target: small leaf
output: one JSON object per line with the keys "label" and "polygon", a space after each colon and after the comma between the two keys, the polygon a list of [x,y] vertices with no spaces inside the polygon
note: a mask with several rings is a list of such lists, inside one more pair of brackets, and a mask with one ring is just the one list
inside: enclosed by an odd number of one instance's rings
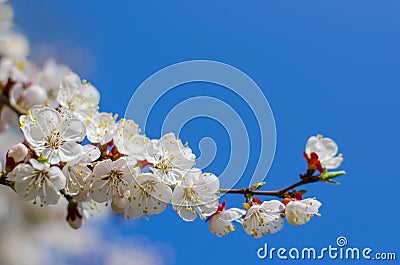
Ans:
{"label": "small leaf", "polygon": [[307,190],[300,190],[297,192],[299,192],[303,195],[307,193]]}
{"label": "small leaf", "polygon": [[340,183],[329,179],[329,180],[326,181],[328,182],[335,185],[339,185]]}
{"label": "small leaf", "polygon": [[324,171],[321,175],[321,177],[320,175],[321,180],[329,180],[345,174],[347,173],[344,171],[338,171],[330,172]]}
{"label": "small leaf", "polygon": [[265,185],[267,183],[265,182],[258,182],[256,183],[249,188],[250,191],[254,191],[259,189]]}
{"label": "small leaf", "polygon": [[43,163],[48,163],[48,159],[42,156],[40,156],[37,160],[38,162]]}

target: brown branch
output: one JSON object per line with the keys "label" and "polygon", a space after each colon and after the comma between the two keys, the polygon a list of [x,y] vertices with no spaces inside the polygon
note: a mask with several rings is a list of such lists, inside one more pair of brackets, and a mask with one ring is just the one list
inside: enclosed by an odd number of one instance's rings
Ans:
{"label": "brown branch", "polygon": [[4,105],[8,106],[11,109],[17,114],[20,116],[26,114],[24,113],[23,113],[17,108],[10,103],[8,96],[2,93],[0,93],[0,107]]}
{"label": "brown branch", "polygon": [[238,194],[249,195],[259,195],[272,196],[276,197],[283,198],[286,192],[300,186],[307,184],[318,182],[321,180],[319,175],[315,176],[305,176],[299,181],[293,184],[278,190],[272,191],[266,191],[256,190],[252,191],[250,188],[234,189],[220,189],[219,192],[222,193]]}
{"label": "brown branch", "polygon": [[0,181],[0,185],[8,186],[9,187],[15,191],[15,184],[14,182],[7,179],[6,174],[5,176],[2,172],[1,174]]}

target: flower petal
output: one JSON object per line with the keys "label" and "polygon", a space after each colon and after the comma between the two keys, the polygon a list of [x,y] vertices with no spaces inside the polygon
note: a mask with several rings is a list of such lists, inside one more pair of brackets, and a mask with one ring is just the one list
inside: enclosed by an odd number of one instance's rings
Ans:
{"label": "flower petal", "polygon": [[83,123],[78,119],[72,118],[70,119],[65,120],[67,121],[63,121],[61,126],[59,130],[62,134],[63,139],[66,141],[80,142],[84,139],[86,131],[86,130]]}
{"label": "flower petal", "polygon": [[328,159],[322,160],[321,163],[327,169],[335,169],[339,167],[343,161],[343,157],[339,156]]}
{"label": "flower petal", "polygon": [[[81,156],[83,147],[79,144],[74,142],[64,142],[59,148],[58,154],[61,162],[67,162],[72,161],[77,159]],[[52,164],[57,164],[53,162]],[[50,163],[50,158],[49,161]]]}

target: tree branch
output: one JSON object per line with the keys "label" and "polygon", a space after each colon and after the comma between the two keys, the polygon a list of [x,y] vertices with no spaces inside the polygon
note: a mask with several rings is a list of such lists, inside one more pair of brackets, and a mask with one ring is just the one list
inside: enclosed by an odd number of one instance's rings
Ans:
{"label": "tree branch", "polygon": [[10,108],[17,114],[20,116],[26,114],[24,113],[23,113],[18,109],[10,103],[8,96],[2,93],[0,93],[0,107],[4,105],[8,106]]}
{"label": "tree branch", "polygon": [[250,188],[234,189],[220,189],[219,192],[222,193],[238,194],[249,195],[259,195],[272,196],[276,197],[283,198],[286,192],[297,187],[307,184],[318,182],[321,180],[320,175],[316,175],[318,176],[305,176],[299,181],[293,184],[278,190],[272,191],[266,191],[256,190],[252,191]]}

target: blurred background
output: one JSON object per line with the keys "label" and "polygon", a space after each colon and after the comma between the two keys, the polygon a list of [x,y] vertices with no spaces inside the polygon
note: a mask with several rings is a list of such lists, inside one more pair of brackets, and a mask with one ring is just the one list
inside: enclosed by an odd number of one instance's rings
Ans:
{"label": "blurred background", "polygon": [[[28,37],[31,43],[31,59],[42,65],[50,57],[68,65],[82,77],[91,81],[102,94],[101,109],[123,115],[132,93],[150,75],[171,64],[194,59],[206,59],[224,62],[244,71],[261,87],[274,113],[277,129],[277,148],[274,162],[266,180],[266,189],[277,189],[296,181],[305,168],[302,152],[309,136],[319,134],[334,138],[345,160],[341,168],[347,171],[339,186],[318,183],[306,187],[308,196],[316,196],[323,204],[320,210],[323,215],[300,227],[286,225],[281,232],[258,239],[247,236],[240,226],[235,232],[221,239],[211,234],[203,220],[185,224],[171,208],[150,220],[129,221],[106,211],[89,220],[81,230],[73,231],[65,221],[65,205],[42,209],[22,202],[7,188],[0,189],[0,264],[8,265],[65,264],[267,264],[280,264],[288,261],[258,259],[256,251],[266,243],[271,247],[311,247],[320,248],[335,245],[337,236],[345,236],[350,247],[369,247],[378,252],[395,252],[400,259],[398,220],[400,216],[397,205],[400,177],[397,168],[400,145],[399,89],[400,81],[400,2],[396,0],[278,1],[145,1],[122,1],[112,4],[108,1],[37,1],[20,0],[12,1],[17,29]],[[224,99],[245,119],[249,128],[256,124],[246,103],[217,85],[194,83],[178,87],[163,97],[151,119],[153,126],[145,133],[151,137],[158,137],[162,122],[169,110],[181,100],[197,95],[209,95]],[[217,158],[206,170],[219,175],[229,159],[230,150],[226,132],[221,125],[209,119],[194,119],[185,125],[180,135],[199,156],[198,141],[205,136],[214,138],[218,147]],[[224,196],[230,206],[240,206],[243,199],[240,195]],[[325,260],[325,264],[357,264],[373,261]],[[2,151],[18,137],[10,132],[11,136],[2,135]],[[253,147],[251,157],[255,158],[259,155],[260,139],[251,139]],[[252,159],[241,179],[246,182],[254,170],[255,164]],[[379,261],[379,264],[396,264],[396,261]],[[316,261],[301,261],[303,265]]]}

